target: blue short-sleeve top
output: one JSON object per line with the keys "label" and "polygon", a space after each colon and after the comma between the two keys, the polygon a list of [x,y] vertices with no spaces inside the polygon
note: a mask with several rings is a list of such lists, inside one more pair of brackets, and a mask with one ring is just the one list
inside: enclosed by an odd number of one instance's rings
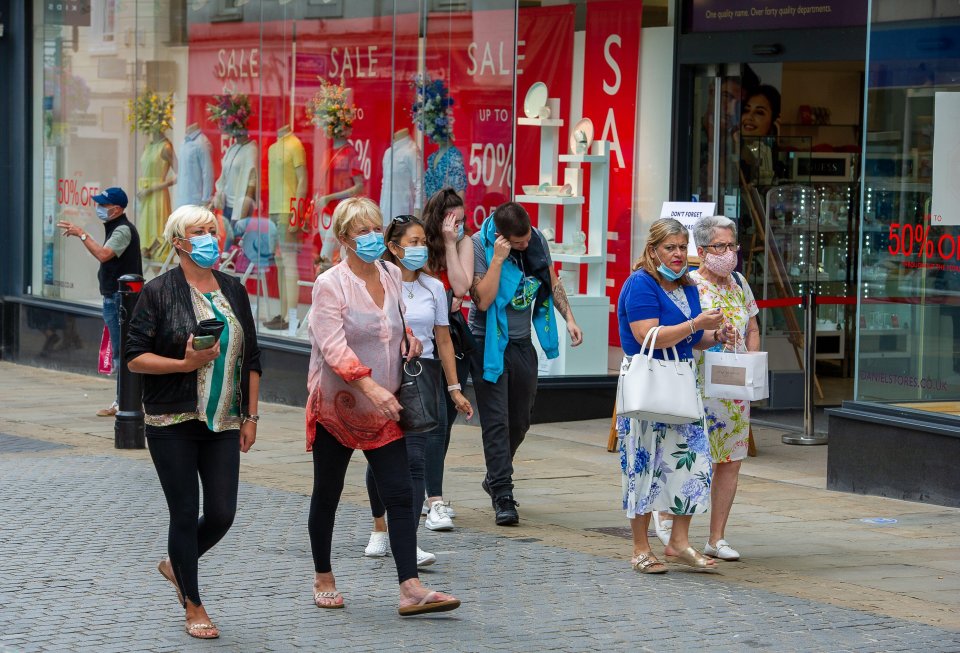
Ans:
{"label": "blue short-sleeve top", "polygon": [[[617,306],[617,312],[621,345],[626,355],[633,355],[639,353],[641,345],[632,334],[630,323],[641,320],[657,318],[660,325],[669,326],[680,324],[694,318],[701,313],[698,290],[693,284],[682,286],[692,313],[688,318],[646,270],[640,269],[631,274],[621,289]],[[693,359],[693,346],[699,342],[704,332],[700,330],[675,345],[681,359]],[[662,350],[658,349],[654,353],[654,358],[663,359]]]}

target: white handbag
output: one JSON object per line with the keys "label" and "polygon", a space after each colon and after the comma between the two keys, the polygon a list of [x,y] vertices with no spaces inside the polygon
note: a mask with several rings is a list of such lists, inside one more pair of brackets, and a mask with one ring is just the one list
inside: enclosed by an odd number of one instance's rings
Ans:
{"label": "white handbag", "polygon": [[[702,398],[697,386],[697,376],[694,360],[681,361],[675,347],[663,348],[664,360],[653,358],[657,335],[662,327],[658,326],[649,330],[643,342],[639,353],[630,357],[624,357],[618,384],[616,412],[618,416],[671,424],[683,424],[700,421],[704,415]],[[673,351],[673,360],[668,359],[669,349]]]}

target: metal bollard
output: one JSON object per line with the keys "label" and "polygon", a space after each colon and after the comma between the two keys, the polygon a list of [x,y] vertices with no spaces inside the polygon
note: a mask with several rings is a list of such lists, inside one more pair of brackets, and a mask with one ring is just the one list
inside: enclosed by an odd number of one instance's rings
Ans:
{"label": "metal bollard", "polygon": [[118,410],[115,420],[115,449],[145,449],[144,418],[142,402],[142,375],[130,372],[127,367],[124,352],[128,336],[130,317],[137,302],[145,280],[141,275],[130,274],[119,277],[119,291],[121,298],[119,309],[120,325],[120,342],[118,396]]}
{"label": "metal bollard", "polygon": [[781,439],[784,444],[793,445],[823,445],[828,443],[828,436],[815,432],[814,415],[814,407],[816,360],[816,313],[817,301],[815,291],[811,290],[804,298],[805,318],[805,328],[804,339],[805,343],[804,378],[804,396],[803,433],[799,435],[792,433],[784,434]]}

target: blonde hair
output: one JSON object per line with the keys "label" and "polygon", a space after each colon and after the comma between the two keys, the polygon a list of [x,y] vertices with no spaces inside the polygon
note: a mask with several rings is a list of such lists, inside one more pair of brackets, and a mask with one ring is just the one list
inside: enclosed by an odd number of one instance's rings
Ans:
{"label": "blonde hair", "polygon": [[332,219],[332,228],[337,240],[347,240],[350,229],[357,223],[366,224],[372,227],[382,227],[383,221],[381,210],[375,202],[366,197],[351,197],[340,202],[335,208]]}
{"label": "blonde hair", "polygon": [[188,227],[196,225],[218,224],[216,217],[211,211],[203,207],[195,205],[184,205],[177,208],[167,219],[162,236],[166,242],[172,242],[174,238],[185,239]]}
{"label": "blonde hair", "polygon": [[[662,282],[662,278],[657,269],[661,262],[654,252],[655,248],[668,238],[677,235],[683,235],[689,240],[689,234],[687,228],[677,220],[672,218],[662,218],[655,221],[650,228],[647,242],[642,255],[633,266],[633,270],[643,269],[656,279]],[[679,280],[682,285],[689,285],[693,283],[686,273]]]}

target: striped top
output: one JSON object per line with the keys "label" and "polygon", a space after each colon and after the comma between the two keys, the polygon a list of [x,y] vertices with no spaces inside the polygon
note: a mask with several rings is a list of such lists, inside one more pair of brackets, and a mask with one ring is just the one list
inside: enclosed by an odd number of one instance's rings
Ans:
{"label": "striped top", "polygon": [[202,293],[191,286],[190,290],[194,313],[197,321],[214,318],[221,320],[226,326],[220,336],[220,357],[196,370],[198,395],[197,410],[192,412],[158,415],[145,415],[145,423],[152,426],[168,426],[194,419],[204,421],[210,430],[216,432],[239,429],[241,424],[240,413],[240,364],[243,347],[243,329],[226,298],[220,290],[207,293]]}

